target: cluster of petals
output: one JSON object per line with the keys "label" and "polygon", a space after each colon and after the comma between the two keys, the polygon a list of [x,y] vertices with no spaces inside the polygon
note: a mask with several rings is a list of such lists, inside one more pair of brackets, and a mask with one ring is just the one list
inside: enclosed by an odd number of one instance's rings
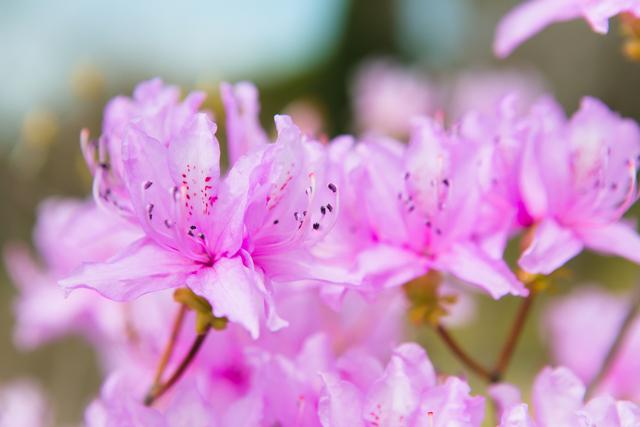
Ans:
{"label": "cluster of petals", "polygon": [[412,343],[402,344],[395,348],[386,367],[364,351],[354,348],[337,358],[333,357],[327,336],[315,335],[308,338],[296,357],[288,357],[259,349],[248,349],[245,356],[249,361],[251,374],[249,385],[242,395],[225,405],[219,405],[224,396],[203,392],[206,386],[185,382],[158,408],[146,408],[135,394],[135,388],[122,375],[114,374],[105,383],[100,397],[87,409],[86,420],[88,426],[125,425],[131,424],[168,426],[189,425],[219,425],[223,426],[278,425],[330,426],[401,425],[407,426],[434,425],[480,426],[484,415],[484,398],[470,395],[468,383],[454,377],[439,380],[422,347]]}
{"label": "cluster of petals", "polygon": [[629,13],[640,18],[640,1],[636,0],[525,0],[511,11],[502,19],[497,28],[494,44],[494,51],[498,57],[506,57],[522,43],[551,24],[582,18],[586,20],[594,32],[603,34],[608,32],[610,18],[623,13]]}
{"label": "cluster of petals", "polygon": [[337,187],[329,178],[320,142],[308,140],[286,115],[275,117],[278,136],[274,144],[263,144],[260,139],[255,91],[253,86],[223,87],[227,108],[228,147],[233,163],[225,176],[220,172],[220,147],[215,135],[216,125],[207,114],[197,110],[203,99],[202,93],[193,93],[180,102],[178,89],[154,80],[139,85],[132,98],[116,98],[106,109],[103,134],[98,141],[84,143],[88,160],[94,171],[94,195],[97,203],[115,211],[143,230],[143,236],[105,262],[89,263],[61,282],[65,288],[90,287],[112,300],[128,300],[150,292],[185,285],[211,302],[214,314],[242,324],[256,338],[262,324],[274,331],[288,324],[277,313],[273,304],[272,289],[274,283],[345,280],[345,276],[329,268],[314,268],[314,257],[309,248],[331,228],[337,214]]}
{"label": "cluster of petals", "polygon": [[[640,236],[622,217],[637,199],[636,178],[640,156],[640,130],[634,121],[620,117],[595,98],[583,98],[579,110],[570,117],[548,96],[523,105],[513,96],[504,97],[492,107],[470,111],[448,124],[442,116],[413,118],[407,143],[376,132],[357,138],[345,135],[325,143],[304,134],[288,116],[275,116],[275,140],[260,126],[257,89],[248,83],[221,86],[226,116],[226,150],[220,148],[216,135],[217,125],[210,113],[199,111],[205,96],[196,92],[181,100],[178,89],[154,79],[138,85],[132,97],[116,97],[106,108],[102,135],[92,142],[83,132],[83,151],[93,176],[93,201],[50,200],[43,203],[34,238],[43,262],[37,262],[23,247],[13,246],[4,254],[21,295],[16,306],[18,343],[32,347],[71,331],[85,336],[102,354],[108,378],[99,397],[85,413],[89,426],[128,425],[294,425],[343,426],[388,425],[479,426],[484,416],[484,399],[471,396],[470,386],[460,378],[438,376],[422,348],[412,343],[401,344],[406,303],[398,287],[433,270],[457,279],[497,299],[505,295],[525,296],[530,292],[506,264],[503,253],[510,238],[525,234],[519,267],[530,273],[550,274],[586,248],[640,262]],[[502,426],[625,425],[639,417],[636,405],[601,397],[584,404],[584,386],[570,371],[545,369],[534,383],[534,419],[509,386],[497,386],[493,394],[503,405]],[[209,302],[214,315],[231,321],[226,331],[212,333],[183,380],[152,408],[141,403],[171,328],[169,315],[178,309],[171,296],[172,289],[185,286]],[[579,343],[581,323],[552,322],[559,359],[586,381],[593,376],[624,309],[615,305],[600,325],[596,351],[583,351],[595,343]],[[613,393],[638,393],[622,380],[638,363],[623,361],[602,388]],[[188,312],[173,354],[185,354],[193,337],[195,315]],[[223,172],[220,151],[226,151],[229,166]],[[55,284],[59,282],[69,295],[65,301]],[[582,353],[577,361],[566,346]],[[167,366],[177,367],[176,355]]]}
{"label": "cluster of petals", "polygon": [[640,406],[632,402],[623,400],[617,400],[607,395],[598,396],[585,402],[586,387],[569,369],[562,367],[555,368],[545,367],[537,376],[533,383],[532,396],[533,415],[529,413],[528,405],[521,402],[519,390],[510,384],[499,384],[491,387],[490,393],[496,402],[501,414],[499,427],[587,427],[596,426],[619,427],[628,427],[637,425],[640,421]]}
{"label": "cluster of petals", "polygon": [[571,118],[567,118],[558,104],[550,98],[544,98],[532,105],[528,112],[522,114],[512,105],[515,101],[507,97],[492,115],[471,113],[462,120],[461,133],[484,146],[486,173],[482,179],[487,187],[493,214],[511,215],[513,228],[526,232],[525,249],[519,261],[520,267],[531,273],[549,274],[586,248],[607,254],[618,255],[636,263],[640,262],[640,239],[633,226],[621,218],[637,199],[636,176],[640,151],[640,130],[634,120],[622,118],[596,99],[586,97],[581,101],[580,108]]}

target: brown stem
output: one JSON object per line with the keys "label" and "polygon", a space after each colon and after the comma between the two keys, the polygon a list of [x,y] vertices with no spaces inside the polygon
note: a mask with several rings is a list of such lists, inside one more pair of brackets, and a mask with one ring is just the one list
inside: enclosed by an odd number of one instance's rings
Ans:
{"label": "brown stem", "polygon": [[500,382],[508,367],[516,347],[518,341],[522,333],[525,324],[532,307],[535,297],[535,291],[531,289],[529,294],[522,302],[519,308],[510,331],[500,353],[500,355],[491,375],[492,379],[492,382]]}
{"label": "brown stem", "polygon": [[145,406],[150,406],[176,383],[181,377],[193,360],[199,351],[207,336],[210,329],[209,327],[202,333],[197,335],[188,353],[174,372],[166,382],[158,385],[150,390],[144,400]]}
{"label": "brown stem", "polygon": [[589,385],[587,389],[586,396],[588,398],[593,395],[593,394],[609,372],[617,356],[624,341],[627,336],[636,317],[640,312],[640,289],[637,288],[631,299],[631,304],[620,328],[616,336],[607,353],[599,371]]}
{"label": "brown stem", "polygon": [[448,347],[461,362],[475,373],[486,380],[491,381],[492,377],[490,372],[477,362],[464,351],[450,335],[443,325],[439,324],[436,328],[437,333]]}
{"label": "brown stem", "polygon": [[182,324],[187,311],[187,306],[181,303],[178,312],[174,321],[171,333],[168,341],[157,367],[151,389],[157,388],[161,382],[165,369],[173,353]]}

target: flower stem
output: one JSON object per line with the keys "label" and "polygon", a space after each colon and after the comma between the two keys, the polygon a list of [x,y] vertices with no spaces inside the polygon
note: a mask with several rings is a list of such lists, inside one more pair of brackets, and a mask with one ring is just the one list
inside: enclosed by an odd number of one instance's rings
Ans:
{"label": "flower stem", "polygon": [[171,333],[168,341],[160,360],[156,370],[153,383],[150,389],[156,388],[161,383],[163,374],[175,348],[178,336],[187,311],[187,306],[181,303],[178,312],[174,321]]}
{"label": "flower stem", "polygon": [[508,367],[516,347],[518,341],[522,333],[525,324],[532,307],[535,297],[535,291],[531,289],[529,294],[522,302],[519,308],[510,331],[500,353],[498,360],[491,375],[491,382],[500,382]]}
{"label": "flower stem", "polygon": [[144,399],[144,403],[146,406],[150,406],[176,383],[181,377],[193,360],[199,351],[207,336],[210,329],[209,327],[202,333],[197,335],[188,353],[171,376],[165,383],[159,384],[151,388]]}
{"label": "flower stem", "polygon": [[631,303],[623,322],[619,329],[617,334],[607,353],[599,371],[589,385],[587,389],[586,396],[588,398],[592,396],[609,372],[628,334],[635,319],[640,312],[640,288],[637,288],[631,298]]}
{"label": "flower stem", "polygon": [[479,376],[490,382],[492,377],[490,372],[465,352],[451,336],[442,324],[437,324],[436,331],[448,347],[461,362]]}

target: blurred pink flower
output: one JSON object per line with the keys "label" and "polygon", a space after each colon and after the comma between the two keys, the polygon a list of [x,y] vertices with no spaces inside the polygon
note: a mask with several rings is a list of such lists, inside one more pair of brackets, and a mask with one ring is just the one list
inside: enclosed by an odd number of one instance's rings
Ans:
{"label": "blurred pink flower", "polygon": [[511,11],[502,19],[497,28],[494,44],[494,53],[500,57],[506,57],[517,47],[522,43],[551,24],[580,18],[584,18],[596,33],[606,33],[608,29],[608,22],[610,18],[624,12],[628,12],[640,17],[640,1],[636,0],[526,0]]}
{"label": "blurred pink flower", "polygon": [[71,273],[84,262],[95,262],[104,261],[141,236],[141,232],[121,219],[97,209],[93,202],[69,199],[48,199],[39,206],[37,222],[34,233],[34,242],[42,263],[36,262],[25,247],[15,244],[8,246],[5,250],[5,264],[12,280],[20,292],[15,305],[16,321],[15,340],[22,348],[32,348],[71,332],[79,333],[95,344],[102,344],[106,338],[113,339],[125,330],[123,309],[90,291],[80,291],[66,298],[56,282]]}
{"label": "blurred pink flower", "polygon": [[523,69],[497,68],[499,69],[473,69],[462,72],[454,76],[448,84],[448,95],[444,103],[448,115],[457,120],[470,113],[477,114],[492,114],[506,97],[513,97],[517,99],[517,106],[521,109],[529,108],[545,91],[546,85],[543,78],[533,70]]}
{"label": "blurred pink flower", "polygon": [[538,375],[533,383],[532,397],[534,413],[533,418],[528,411],[528,405],[520,402],[519,394],[515,388],[501,384],[491,388],[490,393],[496,401],[501,414],[500,427],[554,427],[601,426],[624,427],[637,425],[640,421],[640,407],[632,402],[624,401],[617,401],[608,396],[598,396],[585,403],[585,387],[577,377],[568,369],[561,367],[553,369],[546,366]]}
{"label": "blurred pink flower", "polygon": [[0,386],[0,427],[42,427],[53,426],[52,417],[53,415],[49,403],[45,397],[43,392],[37,384],[27,379],[20,379]]}
{"label": "blurred pink flower", "polygon": [[404,138],[410,134],[412,123],[415,118],[427,116],[443,117],[448,120],[457,120],[470,111],[481,112],[492,111],[503,98],[510,95],[517,95],[523,107],[529,106],[536,98],[542,94],[545,86],[541,77],[531,70],[507,69],[474,69],[451,75],[431,75],[424,70],[413,68],[382,59],[375,59],[367,62],[358,68],[352,86],[352,108],[357,130],[365,135],[370,134],[389,137]]}
{"label": "blurred pink flower", "polygon": [[434,112],[437,106],[438,90],[425,76],[418,71],[384,60],[377,60],[363,64],[357,72],[352,87],[353,110],[357,129],[362,132],[369,132],[389,136],[404,137],[409,133],[411,126],[411,120],[415,117],[429,115]]}
{"label": "blurred pink flower", "polygon": [[[587,383],[591,381],[602,366],[605,357],[620,327],[629,305],[626,297],[609,294],[596,287],[582,289],[551,303],[546,312],[545,329],[549,334],[552,353],[557,363],[568,367],[583,381]],[[640,385],[637,380],[640,375],[640,319],[632,325],[629,333],[608,374],[602,381],[599,391],[608,392],[614,396],[636,399],[640,398]],[[583,331],[590,331],[586,335]]]}

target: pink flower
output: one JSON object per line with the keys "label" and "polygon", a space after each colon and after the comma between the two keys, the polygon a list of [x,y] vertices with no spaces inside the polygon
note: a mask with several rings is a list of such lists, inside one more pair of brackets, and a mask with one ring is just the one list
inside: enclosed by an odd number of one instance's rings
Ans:
{"label": "pink flower", "polygon": [[15,335],[17,343],[24,348],[32,348],[66,333],[79,333],[95,344],[103,344],[105,339],[119,336],[125,328],[122,308],[89,291],[78,291],[65,300],[64,293],[56,284],[59,279],[69,274],[84,262],[95,262],[104,261],[141,236],[141,232],[121,219],[97,209],[93,202],[67,199],[48,199],[40,205],[33,240],[43,264],[36,262],[27,249],[16,244],[5,248],[5,265],[20,294],[14,308],[17,320]]}
{"label": "pink flower", "polygon": [[463,426],[480,426],[484,412],[484,398],[469,396],[470,388],[464,381],[451,376],[441,383],[437,381],[434,370],[423,349],[416,344],[406,343],[396,348],[384,371],[377,361],[364,359],[360,356],[355,358],[356,354],[346,355],[338,364],[338,373],[323,373],[324,390],[319,402],[318,413],[323,426],[341,426],[390,425],[413,426],[430,425],[441,427],[452,425]]}
{"label": "pink flower", "polygon": [[[584,382],[590,382],[599,370],[628,309],[627,297],[609,294],[595,287],[591,287],[579,290],[570,295],[552,303],[546,313],[545,330],[549,332],[552,352],[556,361],[572,370]],[[640,361],[637,356],[640,351],[640,319],[631,326],[629,334],[622,347],[607,376],[598,390],[610,393],[617,397],[640,398],[640,385],[637,380],[640,373]],[[583,331],[590,331],[586,335]]]}
{"label": "pink flower", "polygon": [[[276,283],[303,281],[344,281],[342,271],[316,264],[310,248],[330,230],[337,214],[337,188],[327,174],[325,148],[319,143],[307,140],[287,116],[276,117],[278,137],[274,144],[265,144],[238,159],[225,177],[220,174],[220,147],[215,136],[216,126],[205,114],[191,111],[200,97],[193,95],[181,104],[164,106],[164,93],[169,89],[153,90],[158,106],[154,114],[147,115],[147,106],[126,126],[121,139],[122,176],[119,191],[124,202],[117,202],[118,207],[129,206],[134,220],[145,232],[145,236],[105,263],[88,264],[73,276],[60,282],[67,288],[89,287],[112,299],[127,300],[153,291],[184,285],[208,299],[216,316],[224,316],[243,325],[254,337],[258,337],[260,324],[265,323],[269,329],[276,330],[287,324],[277,314],[273,305],[271,286]],[[255,119],[240,120],[237,111],[229,115],[234,144],[243,147],[242,138],[256,134]],[[153,83],[143,83],[135,93],[145,89]],[[228,105],[232,95],[226,93]],[[244,148],[238,148],[238,156]]]}
{"label": "pink flower", "polygon": [[583,98],[580,110],[568,121],[556,102],[549,98],[542,98],[526,113],[519,113],[512,98],[506,98],[494,114],[469,113],[462,121],[461,133],[484,151],[482,181],[492,218],[501,211],[503,217],[513,215],[511,233],[519,227],[530,228],[532,241],[520,258],[520,267],[532,273],[549,274],[586,248],[640,262],[640,240],[632,227],[619,219],[637,199],[635,178],[640,150],[640,130],[634,121],[622,118],[593,98]]}
{"label": "pink flower", "polygon": [[468,114],[490,114],[508,97],[513,97],[518,99],[517,106],[523,109],[531,106],[544,92],[546,85],[543,78],[533,70],[501,68],[497,69],[481,69],[472,69],[455,75],[449,84],[447,99],[445,103],[447,115],[458,120]]}
{"label": "pink flower", "polygon": [[534,417],[529,416],[527,404],[518,402],[520,398],[514,388],[507,388],[503,385],[493,386],[490,392],[497,402],[502,413],[500,427],[553,427],[600,426],[623,427],[637,425],[640,421],[640,407],[629,401],[616,401],[608,396],[600,396],[584,403],[585,388],[578,378],[569,370],[561,367],[553,369],[546,366],[534,380],[532,396],[534,412]]}
{"label": "pink flower", "polygon": [[447,132],[438,123],[425,119],[416,122],[408,148],[393,140],[369,139],[355,146],[345,139],[334,147],[335,157],[343,169],[342,181],[351,185],[342,185],[340,217],[334,233],[330,233],[325,244],[335,241],[327,252],[335,254],[345,263],[351,262],[355,271],[362,276],[365,284],[377,288],[398,286],[432,269],[451,274],[482,289],[496,298],[506,294],[525,295],[527,291],[501,259],[501,250],[489,250],[486,242],[511,224],[500,216],[485,217],[487,199],[480,181],[481,151],[477,150],[453,131]]}
{"label": "pink flower", "polygon": [[176,86],[165,86],[161,80],[156,78],[139,84],[134,91],[133,98],[119,96],[110,101],[105,108],[103,124],[103,133],[97,141],[89,141],[86,131],[81,134],[83,152],[90,170],[94,175],[93,193],[96,203],[112,208],[124,215],[134,217],[133,207],[125,185],[124,142],[132,122],[138,123],[151,138],[166,144],[185,126],[187,122],[192,121],[205,97],[205,93],[197,92],[192,93],[180,103],[180,91]]}
{"label": "pink flower", "polygon": [[539,122],[524,143],[519,181],[521,197],[529,217],[535,225],[532,242],[520,258],[520,266],[531,273],[548,274],[576,255],[584,248],[615,255],[640,263],[640,240],[634,228],[619,219],[636,200],[636,174],[640,149],[640,130],[634,121],[622,118],[608,109],[603,103],[591,98],[584,98],[579,109],[567,123],[553,104],[540,104],[532,117]]}
{"label": "pink flower", "polygon": [[361,293],[348,292],[341,300],[338,308],[327,305],[327,298],[322,295],[322,290],[312,289],[307,290],[293,289],[277,295],[276,299],[279,311],[287,319],[297,319],[286,328],[274,334],[266,334],[258,340],[257,345],[262,349],[280,353],[290,357],[296,356],[310,335],[321,333],[328,337],[331,350],[336,354],[341,354],[355,347],[365,349],[369,355],[384,358],[388,357],[393,348],[404,339],[406,327],[406,313],[407,305],[403,294],[395,289],[382,292],[374,298],[365,298]]}
{"label": "pink flower", "polygon": [[227,145],[229,153],[229,161],[232,165],[242,156],[263,147],[270,142],[260,124],[259,119],[259,111],[260,109],[257,88],[250,83],[242,82],[235,85],[231,85],[227,83],[221,84],[221,92],[226,114],[227,138]]}
{"label": "pink flower", "polygon": [[438,89],[424,76],[417,71],[409,69],[385,60],[379,60],[363,65],[358,72],[354,81],[352,93],[354,102],[353,109],[357,128],[362,132],[373,132],[378,134],[405,137],[410,131],[412,118],[429,114],[433,112],[437,106]]}
{"label": "pink flower", "polygon": [[505,16],[499,24],[496,33],[494,44],[494,53],[500,57],[506,57],[519,45],[552,23],[568,21],[579,18],[584,18],[596,33],[606,33],[608,29],[608,19],[623,12],[628,12],[640,17],[640,2],[636,0],[525,0]]}

